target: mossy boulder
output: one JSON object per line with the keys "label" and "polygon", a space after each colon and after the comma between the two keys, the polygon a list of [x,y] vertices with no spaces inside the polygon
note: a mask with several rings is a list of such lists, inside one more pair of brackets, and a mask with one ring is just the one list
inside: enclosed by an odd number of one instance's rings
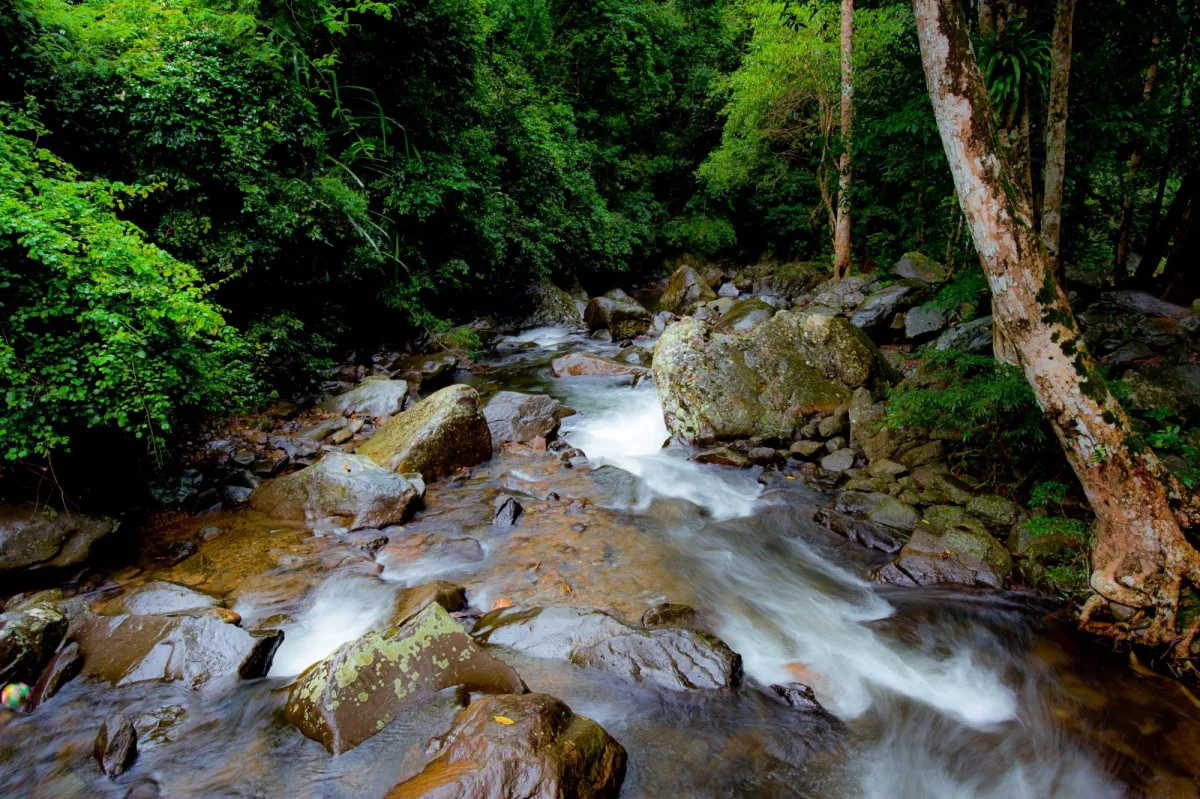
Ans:
{"label": "mossy boulder", "polygon": [[941,264],[920,253],[914,252],[908,252],[892,268],[892,274],[904,279],[917,279],[927,283],[939,283],[945,281],[947,274],[946,268]]}
{"label": "mossy boulder", "polygon": [[732,332],[749,330],[767,321],[776,313],[776,309],[760,299],[754,297],[735,301],[715,328],[716,332]]}
{"label": "mossy boulder", "polygon": [[250,494],[248,501],[251,507],[279,519],[314,521],[335,518],[346,522],[351,529],[377,528],[404,522],[420,499],[421,490],[405,477],[379,465],[367,455],[330,452],[315,464],[300,471],[264,483]]}
{"label": "mossy boulder", "polygon": [[830,270],[829,264],[817,262],[798,262],[766,263],[744,268],[735,275],[733,283],[741,292],[773,295],[785,298],[790,301],[809,291],[828,278]]}
{"label": "mossy boulder", "polygon": [[697,270],[690,266],[684,264],[673,273],[659,302],[658,310],[679,313],[691,305],[717,299],[717,293],[704,280]]}
{"label": "mossy boulder", "polygon": [[450,474],[461,468],[473,466],[490,459],[492,446],[487,420],[481,410],[479,397],[473,388],[462,385],[452,385],[438,391],[392,419],[358,449],[357,453],[370,458],[379,465],[399,473],[417,472],[429,481]]}
{"label": "mossy boulder", "polygon": [[348,751],[379,732],[409,708],[438,691],[451,686],[463,686],[470,691],[488,693],[523,693],[527,690],[515,670],[483,652],[439,604],[433,602],[403,625],[369,633],[347,644],[300,675],[292,687],[285,709],[285,717],[306,736],[323,744],[333,755]]}
{"label": "mossy boulder", "polygon": [[667,424],[672,434],[692,443],[713,443],[757,436],[789,440],[815,411],[831,411],[849,402],[852,388],[865,386],[878,391],[897,377],[878,349],[846,320],[794,312],[780,312],[751,330],[721,332],[696,319],[684,319],[667,328],[655,350],[654,373]]}
{"label": "mossy boulder", "polygon": [[605,296],[592,298],[585,309],[584,319],[589,331],[608,329],[614,341],[631,339],[643,334],[650,328],[653,318],[647,310],[622,292],[617,297]]}

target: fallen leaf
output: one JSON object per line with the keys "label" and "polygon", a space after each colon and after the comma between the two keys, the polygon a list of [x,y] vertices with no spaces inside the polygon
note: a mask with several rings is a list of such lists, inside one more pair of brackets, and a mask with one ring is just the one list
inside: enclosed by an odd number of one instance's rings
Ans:
{"label": "fallen leaf", "polygon": [[564,582],[559,584],[559,586],[564,594],[568,594],[572,593],[572,589],[569,584]]}
{"label": "fallen leaf", "polygon": [[501,724],[507,725],[511,725],[515,723],[512,719],[504,716],[497,715],[493,717],[495,721]]}
{"label": "fallen leaf", "polygon": [[494,601],[492,610],[507,608],[511,608],[513,606],[511,600],[505,597],[501,597]]}

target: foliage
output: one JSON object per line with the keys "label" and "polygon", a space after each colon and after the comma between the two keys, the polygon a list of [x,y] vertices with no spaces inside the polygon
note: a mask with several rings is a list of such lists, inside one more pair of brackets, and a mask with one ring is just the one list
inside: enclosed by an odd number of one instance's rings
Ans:
{"label": "foliage", "polygon": [[1071,489],[1067,484],[1053,480],[1035,482],[1030,491],[1028,503],[1031,507],[1040,508],[1045,508],[1051,505],[1060,506],[1067,500]]}
{"label": "foliage", "polygon": [[0,428],[0,450],[7,461],[47,457],[68,447],[91,427],[111,427],[142,441],[155,454],[181,413],[196,409],[223,410],[258,396],[246,344],[226,324],[196,270],[146,241],[141,231],[116,215],[128,200],[149,196],[155,186],[82,179],[73,167],[30,141],[47,133],[35,120],[8,107],[0,110],[0,283],[3,311],[0,321],[0,374],[5,410]]}
{"label": "foliage", "polygon": [[1004,115],[1019,104],[1023,88],[1032,83],[1040,83],[1047,79],[1049,74],[1050,47],[1048,38],[1039,34],[1031,27],[1027,27],[1025,18],[1010,22],[1004,29],[995,31],[991,36],[980,36],[975,43],[975,51],[988,88],[992,106]]}

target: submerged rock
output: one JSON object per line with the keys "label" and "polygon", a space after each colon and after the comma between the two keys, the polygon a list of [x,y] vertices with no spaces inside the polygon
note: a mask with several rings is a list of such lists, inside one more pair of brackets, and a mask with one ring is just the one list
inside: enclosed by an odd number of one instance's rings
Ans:
{"label": "submerged rock", "polygon": [[332,518],[344,519],[352,530],[382,527],[403,522],[419,502],[421,493],[412,482],[362,454],[329,452],[317,463],[300,471],[264,483],[251,494],[248,501],[252,507],[275,518],[313,521]]}
{"label": "submerged rock", "polygon": [[492,526],[502,528],[509,528],[516,524],[517,520],[523,511],[523,507],[517,499],[511,495],[501,494],[496,497],[493,503],[493,509]]}
{"label": "submerged rock", "polygon": [[408,392],[408,383],[404,380],[394,380],[387,377],[376,376],[367,378],[355,388],[326,400],[320,407],[329,412],[349,416],[354,414],[371,418],[393,415],[402,411]]}
{"label": "submerged rock", "polygon": [[393,625],[402,624],[432,604],[437,604],[450,613],[461,611],[467,607],[466,591],[463,587],[443,580],[438,580],[430,583],[405,589],[397,596],[393,618]]}
{"label": "submerged rock", "polygon": [[526,690],[517,673],[504,663],[484,653],[438,603],[432,603],[405,624],[382,631],[374,631],[339,648],[336,652],[310,667],[293,684],[285,710],[286,718],[306,736],[323,744],[333,755],[346,752],[376,734],[405,710],[441,689],[461,685],[471,691],[490,693],[522,693]]}
{"label": "submerged rock", "polygon": [[429,745],[438,754],[420,773],[391,789],[384,799],[516,799],[520,797],[555,799],[616,799],[627,767],[625,750],[598,723],[575,714],[562,701],[545,694],[485,696],[457,714],[448,733]]}
{"label": "submerged rock", "polygon": [[471,387],[453,384],[436,392],[389,421],[358,449],[357,453],[371,458],[379,465],[399,473],[418,472],[428,481],[451,474],[461,468],[474,466],[491,458],[492,446],[487,420],[481,410],[478,395]]}
{"label": "submerged rock", "polygon": [[527,443],[538,437],[551,441],[558,429],[564,409],[562,403],[551,397],[543,395],[532,395],[509,391],[500,391],[490,399],[484,410],[492,441],[494,445],[506,442]]}
{"label": "submerged rock", "polygon": [[93,753],[104,774],[114,780],[127,771],[137,757],[137,735],[132,721],[125,715],[108,716],[94,740]]}
{"label": "submerged rock", "polygon": [[33,712],[52,697],[68,682],[80,673],[82,665],[82,658],[78,645],[74,642],[69,642],[50,659],[37,682],[33,687],[25,706],[26,712]]}
{"label": "submerged rock", "polygon": [[652,316],[646,309],[625,294],[624,298],[602,297],[591,298],[585,310],[584,318],[590,332],[602,329],[610,330],[613,341],[632,339],[648,331],[652,323]]}
{"label": "submerged rock", "polygon": [[698,302],[708,302],[717,299],[717,293],[706,283],[701,275],[691,266],[683,265],[673,273],[659,302],[658,307],[660,311],[668,311],[674,313],[681,313],[689,306]]}
{"label": "submerged rock", "polygon": [[46,603],[35,603],[18,610],[0,614],[0,685],[16,682],[30,684],[35,682],[62,642],[68,631],[68,618],[53,605]]}
{"label": "submerged rock", "polygon": [[146,616],[125,615],[94,617],[81,622],[73,634],[83,656],[83,674],[121,685],[148,680],[183,681],[196,690],[218,679],[253,679],[266,675],[283,636],[281,631],[250,632],[211,616]]}
{"label": "submerged rock", "polygon": [[626,375],[638,378],[649,373],[647,368],[640,366],[623,363],[597,356],[580,353],[571,354],[552,360],[552,372],[555,377],[578,376],[621,376]]}
{"label": "submerged rock", "polygon": [[91,517],[76,513],[53,512],[45,506],[32,503],[0,503],[0,580],[10,579],[4,575],[20,571],[28,573],[59,570],[78,565],[86,561],[94,546],[117,531],[119,524],[112,519]]}

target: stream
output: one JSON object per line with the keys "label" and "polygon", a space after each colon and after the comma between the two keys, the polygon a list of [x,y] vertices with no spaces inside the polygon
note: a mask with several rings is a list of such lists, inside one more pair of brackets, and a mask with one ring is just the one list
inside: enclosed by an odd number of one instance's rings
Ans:
{"label": "stream", "polygon": [[[564,468],[554,457],[505,452],[475,469],[470,479],[430,485],[424,509],[372,558],[350,554],[338,531],[282,526],[246,510],[180,522],[182,535],[202,524],[225,530],[196,556],[158,575],[224,594],[247,629],[278,627],[286,633],[268,678],[192,690],[181,684],[146,682],[114,687],[77,678],[33,716],[0,716],[0,797],[121,797],[151,778],[168,797],[377,797],[424,766],[428,738],[444,732],[457,702],[451,690],[440,694],[338,758],[288,725],[281,713],[291,678],[341,645],[386,622],[397,591],[440,578],[466,586],[472,607],[487,611],[502,596],[518,607],[554,604],[605,610],[634,624],[646,608],[664,601],[687,603],[744,660],[745,684],[735,693],[678,693],[635,685],[561,661],[490,649],[515,667],[532,690],[551,693],[604,726],[629,752],[622,797],[874,797],[883,798],[1196,796],[1200,766],[1200,703],[1182,687],[1076,634],[1056,616],[1054,602],[1030,593],[941,588],[899,590],[866,582],[865,573],[884,558],[825,530],[811,516],[830,497],[782,474],[698,464],[669,438],[651,380],[550,376],[550,360],[573,350],[613,356],[618,348],[563,329],[543,328],[514,337],[469,381],[485,398],[499,389],[550,394],[579,413],[564,420],[561,435],[587,455],[588,467]],[[137,718],[140,756],[132,770],[115,782],[101,776],[92,759],[92,741],[103,717],[118,711]],[[798,712],[766,696],[766,685],[799,681],[809,685],[832,716]],[[492,499],[500,490],[520,497],[528,512],[511,531],[491,528]]]}

